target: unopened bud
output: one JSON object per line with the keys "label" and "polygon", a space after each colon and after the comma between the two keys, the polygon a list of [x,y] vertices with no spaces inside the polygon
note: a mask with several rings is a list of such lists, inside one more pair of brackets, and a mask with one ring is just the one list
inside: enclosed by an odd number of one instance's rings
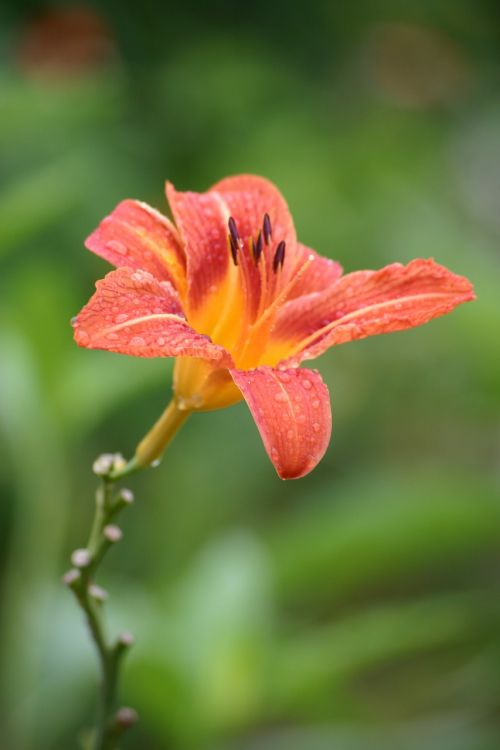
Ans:
{"label": "unopened bud", "polygon": [[129,648],[133,646],[135,641],[133,634],[128,631],[123,631],[125,632],[121,633],[118,640],[120,645]]}
{"label": "unopened bud", "polygon": [[107,591],[101,587],[96,584],[91,584],[89,587],[89,594],[97,601],[101,603],[107,599],[108,595]]}
{"label": "unopened bud", "polygon": [[114,471],[121,471],[127,465],[127,461],[126,460],[121,453],[115,453],[114,455],[113,468]]}
{"label": "unopened bud", "polygon": [[138,720],[138,716],[137,712],[133,709],[129,707],[122,707],[117,711],[116,716],[116,722],[117,726],[124,730],[129,728],[133,726]]}
{"label": "unopened bud", "polygon": [[66,572],[62,578],[64,584],[70,587],[79,580],[81,575],[79,570],[75,568],[72,568]]}
{"label": "unopened bud", "polygon": [[71,556],[71,561],[76,568],[84,568],[88,566],[92,560],[92,557],[88,549],[84,548],[81,548],[74,551]]}
{"label": "unopened bud", "polygon": [[105,526],[103,530],[103,534],[108,541],[112,543],[116,543],[122,539],[123,534],[120,528],[114,524],[110,524]]}
{"label": "unopened bud", "polygon": [[96,475],[103,477],[107,477],[114,471],[118,471],[122,469],[126,466],[126,461],[121,453],[106,453],[101,455],[93,462],[93,470]]}
{"label": "unopened bud", "polygon": [[107,476],[111,470],[113,466],[114,462],[114,454],[107,453],[101,455],[94,461],[93,466],[93,470],[96,475],[101,476]]}
{"label": "unopened bud", "polygon": [[132,491],[130,489],[124,488],[122,489],[121,489],[118,496],[118,500],[120,500],[124,503],[128,505],[132,504],[134,500],[134,496]]}

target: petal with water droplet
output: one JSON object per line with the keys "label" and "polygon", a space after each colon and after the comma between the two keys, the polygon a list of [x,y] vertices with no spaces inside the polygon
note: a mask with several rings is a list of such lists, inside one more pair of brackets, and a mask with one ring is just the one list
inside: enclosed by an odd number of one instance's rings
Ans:
{"label": "petal with water droplet", "polygon": [[[129,268],[121,268],[113,271],[96,284],[96,292],[76,318],[74,325],[75,341],[81,346],[93,349],[105,349],[114,352],[144,357],[171,356],[194,357],[217,363],[221,367],[233,366],[232,358],[223,348],[215,344],[206,336],[198,333],[189,326],[182,311],[178,296],[169,282],[160,282],[148,273],[140,274]],[[113,308],[119,308],[122,312],[110,317],[107,312]]]}
{"label": "petal with water droplet", "polygon": [[86,247],[118,267],[128,267],[150,271],[157,279],[171,281],[182,296],[185,290],[185,258],[178,232],[171,222],[160,213],[145,203],[134,200],[123,200],[86,240]]}
{"label": "petal with water droplet", "polygon": [[[322,458],[327,448],[331,433],[331,414],[328,390],[317,371],[293,368],[284,371],[266,367],[261,367],[253,370],[243,371],[234,369],[230,371],[234,381],[241,391],[255,420],[268,454],[280,477],[284,479],[300,478],[310,472]],[[306,381],[310,383],[310,387],[303,388]],[[283,379],[283,372],[287,375],[288,379]]]}
{"label": "petal with water droplet", "polygon": [[281,353],[287,364],[296,365],[305,359],[315,358],[331,346],[373,335],[398,331],[417,326],[450,312],[458,305],[475,298],[472,286],[468,279],[457,275],[432,260],[416,259],[405,266],[395,262],[378,271],[361,271],[348,274],[340,278],[327,289],[300,297],[286,303],[278,313],[269,348]]}

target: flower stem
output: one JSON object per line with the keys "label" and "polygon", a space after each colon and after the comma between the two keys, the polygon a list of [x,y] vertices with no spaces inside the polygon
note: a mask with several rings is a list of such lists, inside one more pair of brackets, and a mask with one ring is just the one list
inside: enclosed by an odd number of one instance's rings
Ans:
{"label": "flower stem", "polygon": [[174,397],[169,404],[161,416],[137,447],[133,461],[138,468],[149,466],[155,461],[159,459],[170,441],[187,418],[191,412],[187,409],[180,408],[178,400]]}
{"label": "flower stem", "polygon": [[116,712],[117,688],[122,658],[133,642],[132,636],[125,632],[115,640],[110,640],[105,631],[102,614],[102,604],[107,594],[93,583],[97,569],[109,548],[122,538],[120,529],[110,522],[121,510],[133,500],[132,492],[123,490],[114,496],[113,480],[109,477],[115,466],[115,456],[107,456],[97,460],[102,462],[103,458],[108,458],[104,463],[107,473],[101,475],[101,484],[97,490],[94,519],[87,547],[75,551],[72,556],[73,567],[64,577],[65,583],[71,588],[79,605],[85,616],[90,633],[95,645],[100,665],[100,696],[96,729],[91,743],[92,750],[117,750],[118,737],[136,720],[135,712],[131,709],[123,708]]}
{"label": "flower stem", "polygon": [[100,664],[101,686],[97,722],[90,750],[118,750],[118,741],[123,732],[135,723],[136,715],[134,709],[123,707],[116,711],[117,691],[122,658],[133,642],[131,634],[124,633],[112,642],[106,634],[102,617],[102,603],[107,595],[104,591],[94,584],[97,569],[110,547],[121,539],[122,533],[118,526],[111,522],[121,510],[132,502],[133,496],[129,490],[123,489],[115,494],[115,483],[123,478],[148,467],[161,456],[166,446],[189,415],[190,410],[180,408],[178,400],[174,397],[160,418],[138,446],[134,457],[127,463],[120,454],[103,454],[94,463],[94,472],[102,479],[96,493],[95,513],[87,546],[74,551],[71,558],[73,566],[62,579],[73,592],[79,605],[85,616],[89,630],[95,645]]}

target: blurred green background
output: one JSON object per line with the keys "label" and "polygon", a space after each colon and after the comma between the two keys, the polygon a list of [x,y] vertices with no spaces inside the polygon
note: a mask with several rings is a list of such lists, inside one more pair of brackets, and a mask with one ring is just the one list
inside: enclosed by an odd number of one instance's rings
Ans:
{"label": "blurred green background", "polygon": [[188,421],[159,468],[129,481],[138,501],[123,517],[124,541],[107,559],[100,582],[110,590],[109,624],[134,631],[137,642],[126,665],[121,701],[137,708],[142,720],[123,745],[130,750],[495,750],[500,744],[499,268],[500,208],[500,7],[492,0],[250,2],[125,2],[51,3],[5,0],[0,11],[0,270],[0,566],[0,747],[4,750],[69,750],[93,716],[97,669],[80,614],[60,582],[72,549],[86,542],[96,483],[89,466],[101,451],[119,450],[128,456],[169,399],[172,363],[80,350],[72,342],[69,320],[87,300],[108,265],[84,249],[83,239],[122,197],[138,197],[166,211],[162,182],[168,177],[178,188],[201,190],[227,174],[251,171],[274,179],[289,201],[300,238],[323,254],[339,259],[347,271],[431,256],[474,281],[479,300],[420,329],[331,349],[318,364],[333,396],[334,433],[327,455],[312,476],[286,484],[277,480],[245,404]]}

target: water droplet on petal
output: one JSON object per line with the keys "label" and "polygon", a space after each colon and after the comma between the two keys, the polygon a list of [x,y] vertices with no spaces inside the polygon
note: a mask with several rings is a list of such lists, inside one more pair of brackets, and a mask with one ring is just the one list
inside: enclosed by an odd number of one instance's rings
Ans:
{"label": "water droplet on petal", "polygon": [[311,404],[314,409],[316,409],[320,406],[320,402],[318,399],[314,399]]}
{"label": "water droplet on petal", "polygon": [[289,429],[286,434],[286,435],[289,440],[293,438],[295,433],[294,432],[292,429]]}
{"label": "water droplet on petal", "polygon": [[304,379],[303,381],[302,379],[302,385],[304,389],[309,390],[312,388],[312,384],[311,383],[308,379]]}
{"label": "water droplet on petal", "polygon": [[304,424],[306,422],[306,418],[304,414],[298,414],[296,418],[296,422],[300,424]]}
{"label": "water droplet on petal", "polygon": [[124,313],[119,313],[115,318],[115,322],[119,324],[128,320],[128,314]]}
{"label": "water droplet on petal", "polygon": [[280,391],[280,392],[274,394],[274,399],[276,402],[280,402],[282,403],[287,401],[287,396],[284,392]]}
{"label": "water droplet on petal", "polygon": [[129,342],[130,346],[136,347],[141,347],[146,345],[146,341],[142,337],[138,336],[134,336]]}
{"label": "water droplet on petal", "polygon": [[313,430],[317,433],[320,431],[321,427],[321,426],[318,422],[314,422],[312,426]]}
{"label": "water droplet on petal", "polygon": [[116,252],[119,254],[124,256],[128,254],[128,250],[126,246],[121,242],[117,240],[112,240],[107,243],[107,248],[112,251]]}
{"label": "water droplet on petal", "polygon": [[156,344],[159,346],[164,346],[166,343],[166,341],[164,337],[158,337],[156,340]]}
{"label": "water droplet on petal", "polygon": [[76,339],[78,344],[84,345],[88,343],[90,339],[88,332],[82,329],[77,329],[76,334]]}
{"label": "water droplet on petal", "polygon": [[290,376],[287,372],[283,371],[279,371],[278,374],[279,379],[283,382],[286,383],[290,382],[291,378]]}
{"label": "water droplet on petal", "polygon": [[105,335],[108,340],[116,340],[119,338],[118,334],[114,332],[111,332]]}

